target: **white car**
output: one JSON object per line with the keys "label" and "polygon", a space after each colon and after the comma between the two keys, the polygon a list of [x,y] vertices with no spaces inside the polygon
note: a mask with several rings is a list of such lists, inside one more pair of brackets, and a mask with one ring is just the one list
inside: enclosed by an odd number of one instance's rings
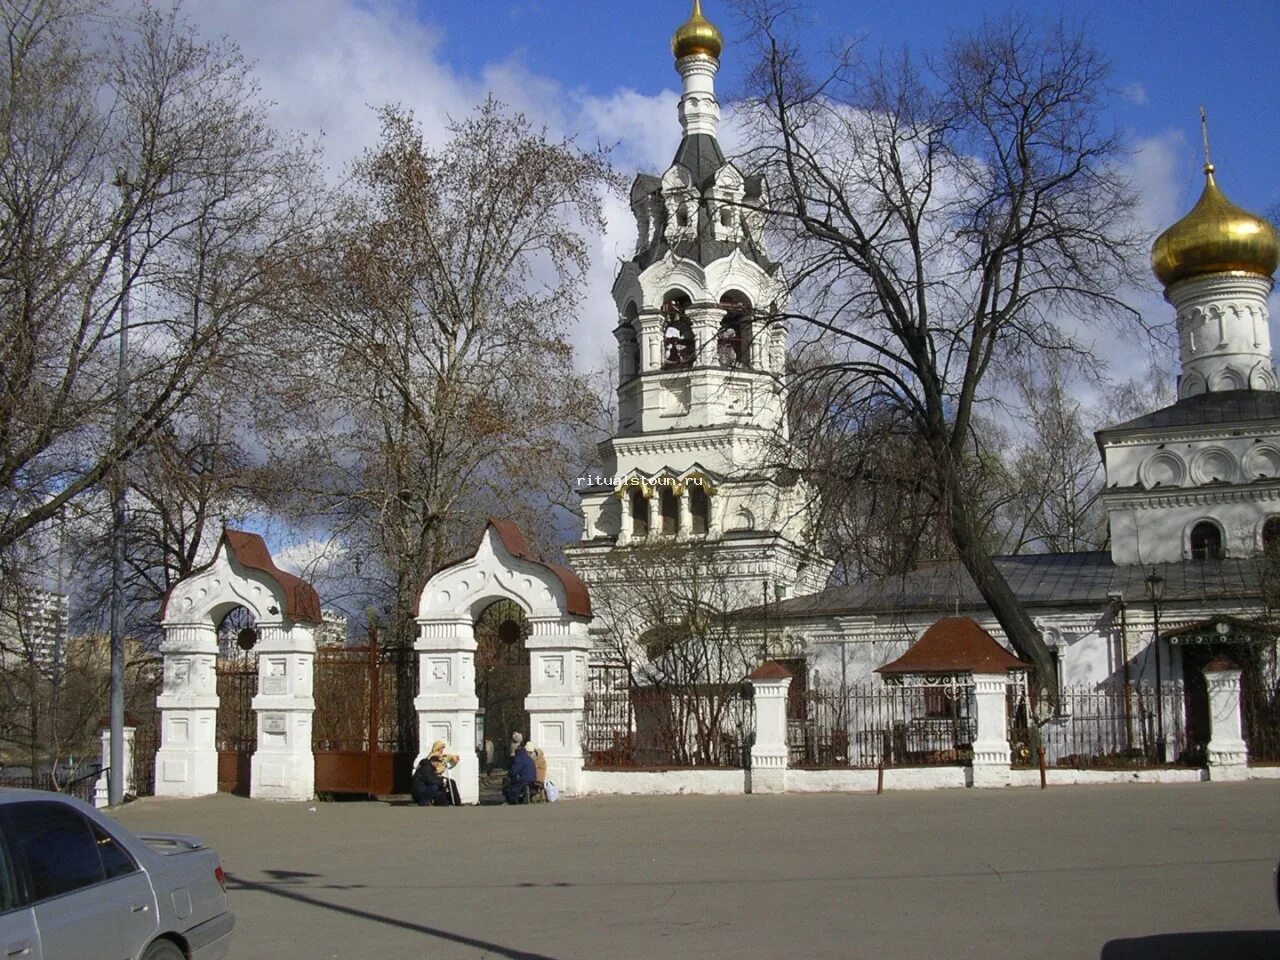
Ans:
{"label": "white car", "polygon": [[51,792],[0,789],[0,956],[7,960],[221,960],[227,953],[236,918],[228,908],[224,876],[217,854],[194,837],[170,834],[136,836],[80,800]]}

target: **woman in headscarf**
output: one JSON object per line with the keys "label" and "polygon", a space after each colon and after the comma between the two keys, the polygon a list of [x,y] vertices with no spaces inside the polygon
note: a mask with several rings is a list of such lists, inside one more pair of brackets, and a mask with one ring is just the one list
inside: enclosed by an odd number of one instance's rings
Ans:
{"label": "woman in headscarf", "polygon": [[459,755],[447,753],[447,743],[443,740],[436,740],[432,745],[428,758],[436,774],[441,781],[442,791],[446,792],[453,805],[460,805],[460,798],[457,787],[446,772],[459,763]]}

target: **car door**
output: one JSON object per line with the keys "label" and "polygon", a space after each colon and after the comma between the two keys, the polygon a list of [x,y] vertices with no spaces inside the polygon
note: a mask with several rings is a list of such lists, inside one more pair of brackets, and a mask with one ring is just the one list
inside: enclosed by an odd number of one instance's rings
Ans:
{"label": "car door", "polygon": [[62,960],[133,960],[156,932],[156,905],[149,879],[123,847],[103,829],[68,804],[51,801],[31,801],[4,806],[5,835],[17,865],[23,872],[27,898],[34,912],[44,957]]}
{"label": "car door", "polygon": [[33,910],[26,904],[18,883],[18,876],[1,833],[0,835],[0,957],[4,960],[41,960],[42,953]]}

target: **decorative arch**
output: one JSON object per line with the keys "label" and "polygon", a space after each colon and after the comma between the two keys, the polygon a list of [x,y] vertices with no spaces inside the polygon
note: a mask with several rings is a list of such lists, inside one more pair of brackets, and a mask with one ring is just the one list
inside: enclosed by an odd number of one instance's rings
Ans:
{"label": "decorative arch", "polygon": [[1219,522],[1211,518],[1202,517],[1187,524],[1184,534],[1184,556],[1194,560],[1213,561],[1222,559],[1226,554],[1225,532]]}
{"label": "decorative arch", "polygon": [[593,615],[586,585],[569,569],[547,562],[533,552],[519,528],[508,520],[489,518],[475,551],[433,573],[420,594],[418,623],[419,695],[414,702],[419,718],[419,748],[443,738],[461,758],[454,775],[464,802],[477,803],[479,766],[475,749],[475,718],[479,703],[475,688],[475,620],[495,600],[510,599],[522,609],[529,621],[530,693],[526,701],[531,729],[523,733],[546,754],[549,777],[568,793],[576,791],[581,781],[582,762],[581,731],[590,639],[586,631]]}
{"label": "decorative arch", "polygon": [[315,647],[313,628],[321,622],[320,598],[308,583],[277,568],[264,541],[257,534],[228,530],[223,533],[210,563],[172,586],[162,605],[163,688],[156,701],[161,713],[161,742],[156,759],[156,795],[196,797],[218,792],[218,759],[216,745],[218,622],[234,607],[244,607],[253,616],[258,632],[258,694],[252,703],[257,719],[257,746],[251,765],[250,796],[274,799],[310,799],[314,793],[314,760],[310,738],[313,712],[312,676]]}

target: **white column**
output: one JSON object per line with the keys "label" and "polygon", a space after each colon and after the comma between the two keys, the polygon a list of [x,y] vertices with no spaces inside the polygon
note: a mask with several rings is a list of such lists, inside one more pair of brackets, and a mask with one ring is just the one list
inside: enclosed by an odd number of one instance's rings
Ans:
{"label": "white column", "polygon": [[217,637],[213,624],[166,624],[161,649],[164,663],[162,690],[156,702],[161,712],[161,742],[156,757],[155,796],[195,797],[217,793],[218,759],[216,745],[216,714],[219,703],[216,684]]}
{"label": "white column", "polygon": [[787,697],[792,678],[789,672],[775,661],[767,661],[749,676],[754,690],[755,718],[755,741],[751,749],[750,792],[754,794],[773,794],[785,792],[788,760],[787,727]]}
{"label": "white column", "polygon": [[[94,805],[100,809],[109,805],[108,773],[110,762],[110,728],[104,725],[100,730],[101,752],[101,774],[95,782]],[[123,729],[124,740],[123,753],[123,792],[126,796],[135,793],[135,785],[133,775],[133,759],[136,727],[127,724]]]}
{"label": "white column", "polygon": [[419,636],[414,646],[419,656],[419,693],[415,700],[419,729],[417,762],[424,758],[435,740],[445,740],[449,750],[459,756],[459,763],[448,774],[456,783],[463,804],[476,804],[479,799],[479,763],[475,748],[475,720],[479,706],[475,688],[475,671],[474,662],[476,647],[473,622],[468,619],[451,620],[419,620]]}
{"label": "white column", "polygon": [[646,501],[648,509],[648,538],[653,539],[661,535],[662,529],[662,521],[660,505],[660,494],[654,487]]}
{"label": "white column", "polygon": [[686,539],[690,536],[692,529],[692,518],[689,487],[686,485],[681,487],[678,494],[678,520],[679,526],[678,535],[679,539]]}
{"label": "white column", "polygon": [[973,787],[1007,786],[1011,781],[1011,752],[1008,737],[1006,702],[1007,672],[989,674],[973,673],[976,720],[977,729],[973,746]]}
{"label": "white column", "polygon": [[698,134],[717,135],[720,111],[714,88],[714,77],[719,67],[718,61],[706,54],[694,54],[677,60],[676,68],[682,78],[683,92],[678,108],[679,117],[684,135]]}
{"label": "white column", "polygon": [[653,311],[642,316],[640,323],[641,365],[641,372],[662,369],[662,343],[664,324],[660,313]]}
{"label": "white column", "polygon": [[257,747],[251,759],[250,796],[256,799],[291,800],[310,800],[315,794],[315,765],[312,744],[312,723],[314,710],[313,685],[315,643],[311,628],[295,622],[258,623],[258,691],[252,702],[257,724]]}
{"label": "white column", "polygon": [[1248,759],[1247,746],[1242,735],[1241,698],[1241,670],[1233,663],[1220,658],[1205,666],[1204,671],[1208,693],[1210,724],[1210,740],[1207,749],[1211,780],[1241,780],[1248,778]]}
{"label": "white column", "polygon": [[524,702],[530,717],[530,742],[543,751],[547,762],[547,775],[566,794],[577,793],[581,786],[584,759],[582,745],[588,656],[592,642],[587,630],[588,618],[565,616],[556,618],[534,618],[530,620],[531,633],[526,641],[530,656],[530,693]]}

